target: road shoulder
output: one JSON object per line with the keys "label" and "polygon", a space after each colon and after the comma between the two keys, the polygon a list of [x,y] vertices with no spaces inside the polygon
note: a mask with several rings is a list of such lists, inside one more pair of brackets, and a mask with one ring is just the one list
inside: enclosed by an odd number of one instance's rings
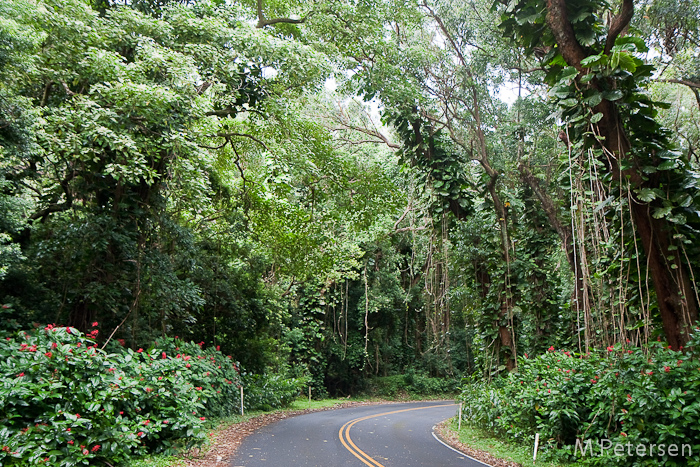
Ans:
{"label": "road shoulder", "polygon": [[444,443],[474,459],[494,467],[522,467],[522,464],[509,460],[498,458],[483,450],[475,449],[467,445],[460,442],[458,438],[458,433],[450,428],[451,419],[448,419],[435,426],[434,432]]}

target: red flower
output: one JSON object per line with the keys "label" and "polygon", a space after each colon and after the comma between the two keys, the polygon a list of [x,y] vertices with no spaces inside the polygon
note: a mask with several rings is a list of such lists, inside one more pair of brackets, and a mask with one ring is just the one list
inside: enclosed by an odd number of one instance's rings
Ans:
{"label": "red flower", "polygon": [[81,418],[81,415],[79,413],[76,413],[76,418],[79,418],[77,419]]}
{"label": "red flower", "polygon": [[150,422],[150,420],[144,420],[143,423],[144,425],[148,425]]}
{"label": "red flower", "polygon": [[668,373],[669,371],[670,373],[670,367],[668,366],[664,366],[664,371]]}
{"label": "red flower", "polygon": [[22,373],[17,374],[17,377],[23,377],[25,375],[24,372],[20,372]]}
{"label": "red flower", "polygon": [[190,368],[191,366],[191,364],[187,363],[186,366],[186,368]]}
{"label": "red flower", "polygon": [[142,353],[143,351],[142,347],[141,349],[140,347],[137,351],[137,353]]}
{"label": "red flower", "polygon": [[614,350],[612,346],[608,346],[607,349],[608,352],[612,352]]}
{"label": "red flower", "polygon": [[138,432],[137,435],[138,437],[142,437],[144,434],[144,432]]}
{"label": "red flower", "polygon": [[98,325],[98,321],[97,323],[96,321],[92,323],[92,327],[97,327]]}
{"label": "red flower", "polygon": [[48,352],[46,352],[45,355],[46,356],[49,358],[53,357],[52,356],[52,352],[50,351]]}
{"label": "red flower", "polygon": [[200,417],[200,420],[204,421],[205,419],[206,421],[206,417]]}
{"label": "red flower", "polygon": [[67,442],[69,443],[68,444],[72,445],[75,443],[73,442],[75,441],[71,440]]}
{"label": "red flower", "polygon": [[117,339],[118,343],[122,346],[125,346],[125,340],[123,339]]}
{"label": "red flower", "polygon": [[90,452],[86,449],[83,449],[82,454],[84,455],[88,455],[89,453]]}
{"label": "red flower", "polygon": [[162,352],[162,359],[166,359],[167,357],[165,352]]}

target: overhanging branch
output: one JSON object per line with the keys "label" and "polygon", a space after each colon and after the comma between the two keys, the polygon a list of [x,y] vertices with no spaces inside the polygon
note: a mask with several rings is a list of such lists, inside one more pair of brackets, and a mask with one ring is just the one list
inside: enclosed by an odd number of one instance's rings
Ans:
{"label": "overhanging branch", "polygon": [[305,22],[313,13],[311,13],[305,17],[297,19],[284,17],[275,18],[271,19],[267,19],[264,17],[263,6],[263,0],[257,0],[256,6],[258,21],[256,28],[260,29],[270,25],[281,24],[301,24]]}
{"label": "overhanging branch", "polygon": [[609,54],[617,38],[628,26],[633,16],[634,8],[633,0],[623,0],[619,14],[612,20],[606,41],[604,54]]}

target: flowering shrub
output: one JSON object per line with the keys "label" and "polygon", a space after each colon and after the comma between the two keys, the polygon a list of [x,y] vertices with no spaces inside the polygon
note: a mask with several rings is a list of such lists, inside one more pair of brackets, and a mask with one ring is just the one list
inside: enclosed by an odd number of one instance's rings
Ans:
{"label": "flowering shrub", "polygon": [[[673,351],[657,343],[646,349],[616,346],[588,355],[576,355],[551,348],[549,352],[535,358],[518,360],[518,370],[490,384],[474,381],[464,385],[461,399],[464,403],[463,420],[505,437],[529,443],[533,442],[535,433],[539,433],[543,450],[554,456],[588,465],[651,466],[700,466],[700,360],[697,354]],[[583,456],[575,447],[577,438],[583,442],[590,440],[595,447],[601,439],[625,445],[688,445],[692,448],[693,458],[639,455],[634,450],[622,456],[615,455],[612,448],[602,454],[598,446],[594,456]],[[699,349],[700,331],[693,336],[693,346]]]}
{"label": "flowering shrub", "polygon": [[94,341],[98,333],[95,322],[93,331],[86,336],[71,328],[49,326],[31,333],[22,332],[0,340],[0,465],[45,465],[68,466],[93,464],[97,461],[120,462],[131,455],[149,452],[170,452],[179,447],[187,447],[201,442],[205,435],[202,428],[207,416],[230,409],[237,399],[230,396],[237,392],[238,376],[236,365],[228,358],[214,350],[203,351],[200,346],[166,339],[159,346],[135,351],[112,345],[110,353],[100,350]]}

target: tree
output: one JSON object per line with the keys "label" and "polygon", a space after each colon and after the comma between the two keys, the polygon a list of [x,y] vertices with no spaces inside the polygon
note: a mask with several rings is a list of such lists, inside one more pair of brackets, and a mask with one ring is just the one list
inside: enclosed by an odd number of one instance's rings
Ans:
{"label": "tree", "polygon": [[[630,34],[628,30],[635,8],[631,0],[623,0],[615,12],[608,10],[606,5],[587,1],[566,2],[555,0],[546,3],[535,1],[524,1],[502,6],[502,27],[508,37],[525,48],[528,53],[540,53],[543,57],[541,63],[548,71],[547,82],[562,108],[562,119],[568,127],[571,142],[580,142],[582,148],[599,147],[598,157],[615,194],[627,198],[632,222],[646,255],[646,268],[652,280],[661,321],[667,339],[672,348],[677,349],[686,343],[688,328],[698,319],[696,290],[691,277],[693,264],[681,255],[685,248],[682,239],[691,242],[694,235],[688,227],[698,223],[697,215],[688,209],[694,203],[695,191],[687,192],[684,187],[693,176],[688,170],[687,158],[675,151],[668,134],[655,120],[658,104],[642,93],[642,88],[651,75],[653,67],[642,62],[635,54],[647,50],[644,41]],[[612,19],[607,23],[605,17],[610,14]]]}

